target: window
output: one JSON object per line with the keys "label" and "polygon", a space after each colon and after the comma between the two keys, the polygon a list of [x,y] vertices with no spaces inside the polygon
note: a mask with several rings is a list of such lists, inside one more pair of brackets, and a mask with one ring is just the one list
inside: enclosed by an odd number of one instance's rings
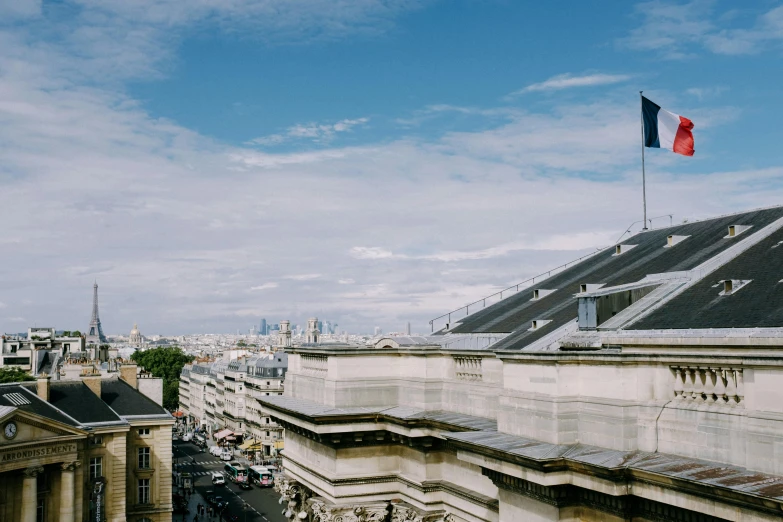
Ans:
{"label": "window", "polygon": [[148,428],[139,428],[138,431],[138,435],[141,436],[146,436],[150,435],[150,429]]}
{"label": "window", "polygon": [[45,498],[39,498],[37,502],[37,506],[36,519],[37,522],[46,522]]}
{"label": "window", "polygon": [[271,382],[270,384],[270,381],[267,381],[267,386],[270,386]]}
{"label": "window", "polygon": [[94,436],[91,441],[91,445],[96,446],[102,445],[103,444],[103,440],[102,436]]}
{"label": "window", "polygon": [[95,479],[103,476],[102,473],[102,457],[90,457],[89,471],[89,475],[90,479]]}
{"label": "window", "polygon": [[266,437],[269,437],[270,436],[270,432],[268,431],[266,431]]}
{"label": "window", "polygon": [[149,447],[139,447],[138,450],[138,469],[150,469],[151,465],[151,461],[150,456],[151,456]]}
{"label": "window", "polygon": [[150,504],[150,479],[146,478],[147,479],[138,479],[138,504]]}

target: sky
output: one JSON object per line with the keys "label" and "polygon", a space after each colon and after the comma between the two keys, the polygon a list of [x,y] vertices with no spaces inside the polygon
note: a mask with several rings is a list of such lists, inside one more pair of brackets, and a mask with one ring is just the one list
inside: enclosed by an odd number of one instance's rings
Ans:
{"label": "sky", "polygon": [[402,331],[409,321],[414,332],[427,333],[430,319],[614,242],[642,218],[639,90],[662,107],[694,121],[695,157],[648,148],[646,162],[649,217],[658,226],[783,203],[783,158],[779,155],[783,40],[783,4],[778,1],[625,1],[549,3],[495,0],[0,0],[0,331],[21,332],[31,325],[85,330],[90,320],[93,281],[98,280],[103,331],[126,334],[137,321],[142,334],[228,333],[286,319],[302,325],[312,315],[350,332]]}

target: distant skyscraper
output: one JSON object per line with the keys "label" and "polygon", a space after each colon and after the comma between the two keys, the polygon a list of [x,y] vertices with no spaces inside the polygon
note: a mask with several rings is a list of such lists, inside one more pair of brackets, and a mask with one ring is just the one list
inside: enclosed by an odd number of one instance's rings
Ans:
{"label": "distant skyscraper", "polygon": [[323,328],[323,322],[321,321],[317,321],[317,328],[320,333],[324,333]]}
{"label": "distant skyscraper", "polygon": [[411,329],[410,322],[407,322],[406,327],[406,335],[410,336],[411,334]]}
{"label": "distant skyscraper", "polygon": [[374,328],[374,335],[377,336],[378,336],[382,334],[382,330],[380,327],[376,326]]}
{"label": "distant skyscraper", "polygon": [[103,332],[99,316],[98,301],[98,286],[96,281],[94,285],[94,293],[93,300],[92,315],[86,339],[86,344],[98,344],[106,342],[106,338]]}
{"label": "distant skyscraper", "polygon": [[267,326],[267,322],[265,318],[262,318],[260,322],[260,326],[259,331],[260,335],[267,335],[268,333]]}

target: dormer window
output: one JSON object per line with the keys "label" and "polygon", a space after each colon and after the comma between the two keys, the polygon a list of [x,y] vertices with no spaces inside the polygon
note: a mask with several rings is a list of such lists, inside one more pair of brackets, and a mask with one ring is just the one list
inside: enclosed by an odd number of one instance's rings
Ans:
{"label": "dormer window", "polygon": [[614,256],[617,256],[627,252],[636,247],[638,245],[620,244],[615,246],[615,252]]}
{"label": "dormer window", "polygon": [[741,234],[751,228],[751,226],[743,225],[728,225],[728,234],[724,238],[732,238],[737,236]]}
{"label": "dormer window", "polygon": [[722,286],[722,290],[718,295],[724,296],[733,295],[753,280],[747,280],[729,279],[720,281],[717,286]]}
{"label": "dormer window", "polygon": [[534,289],[533,291],[533,295],[532,300],[538,300],[556,291],[555,289]]}
{"label": "dormer window", "polygon": [[667,242],[665,246],[664,244],[664,248],[670,248],[690,237],[691,236],[670,235],[668,236],[667,237]]}

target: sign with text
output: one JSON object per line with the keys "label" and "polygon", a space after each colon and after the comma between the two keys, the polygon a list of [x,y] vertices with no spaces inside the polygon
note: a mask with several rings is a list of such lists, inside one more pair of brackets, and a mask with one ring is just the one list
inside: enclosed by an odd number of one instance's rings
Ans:
{"label": "sign with text", "polygon": [[76,443],[65,443],[54,445],[24,449],[20,449],[0,452],[0,463],[4,463],[22,460],[38,458],[43,458],[56,455],[71,453],[75,453],[77,449]]}

